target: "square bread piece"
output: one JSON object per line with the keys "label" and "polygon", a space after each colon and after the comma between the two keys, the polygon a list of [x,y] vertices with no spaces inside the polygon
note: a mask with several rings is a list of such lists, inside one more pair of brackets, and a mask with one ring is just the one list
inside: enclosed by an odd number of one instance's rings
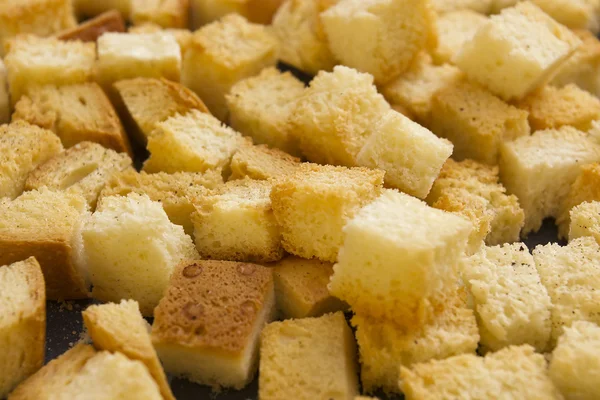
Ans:
{"label": "square bread piece", "polygon": [[472,229],[471,223],[462,217],[429,207],[426,203],[408,195],[392,190],[385,190],[382,195],[359,211],[345,226],[343,243],[329,288],[333,295],[348,302],[355,312],[375,318],[388,318],[405,327],[414,327],[428,317],[434,302],[433,298],[454,286],[458,277],[458,265],[466,248],[468,237]]}
{"label": "square bread piece", "polygon": [[600,163],[591,163],[581,167],[579,174],[571,186],[569,193],[565,199],[561,204],[559,213],[556,218],[556,222],[559,228],[559,237],[563,239],[567,237],[572,226],[570,212],[577,206],[585,202],[600,201]]}
{"label": "square bread piece", "polygon": [[184,29],[170,28],[164,29],[159,25],[155,23],[149,22],[138,25],[133,25],[128,28],[128,32],[133,33],[147,33],[164,32],[173,35],[173,36],[179,44],[181,52],[182,59],[190,46],[193,38],[193,32],[188,29]]}
{"label": "square bread piece", "polygon": [[231,160],[231,175],[228,180],[241,179],[245,177],[258,180],[265,180],[281,178],[293,174],[300,165],[300,159],[276,148],[270,148],[266,145],[253,145],[249,141],[247,144],[240,147]]}
{"label": "square bread piece", "polygon": [[54,38],[42,38],[30,35],[24,35],[16,38],[10,42],[9,50],[4,60],[7,70],[11,99],[11,103],[13,107],[28,90],[36,86],[50,85],[61,86],[86,82],[94,79],[96,56],[96,48],[94,43],[86,43],[79,41],[64,41]]}
{"label": "square bread piece", "polygon": [[571,224],[568,239],[571,241],[577,238],[591,236],[600,244],[600,202],[596,201],[592,202],[585,202],[573,208],[570,213]]}
{"label": "square bread piece", "polygon": [[194,227],[194,235],[196,247],[202,259],[211,259],[262,263],[278,261],[283,257],[284,253],[281,241],[281,231],[274,216],[270,197],[272,182],[246,179],[231,181],[193,200],[193,204],[196,210],[191,217]]}
{"label": "square bread piece", "polygon": [[600,31],[600,0],[530,0],[558,22],[572,29],[586,29],[596,34]]}
{"label": "square bread piece", "polygon": [[600,327],[596,324],[590,322],[580,321],[574,323],[570,328],[566,328],[564,333],[558,340],[558,344],[552,355],[549,368],[550,377],[566,399],[592,400],[600,398],[600,388],[598,384],[598,376],[600,372]]}
{"label": "square bread piece", "polygon": [[383,96],[378,93],[371,76],[343,66],[336,66],[332,72],[321,72],[311,81],[310,86],[299,100],[290,120],[291,130],[298,141],[300,149],[306,158],[314,163],[341,165],[351,167],[357,165],[356,156],[366,142],[365,131],[373,126],[390,108]]}
{"label": "square bread piece", "polygon": [[157,354],[152,344],[148,324],[141,315],[138,303],[133,300],[124,300],[117,304],[111,303],[100,305],[92,305],[82,312],[83,319],[88,333],[96,349],[100,351],[106,351],[114,353],[121,353],[132,360],[137,360],[143,363],[160,389],[161,394],[164,400],[175,400]]}
{"label": "square bread piece", "polygon": [[195,32],[191,45],[184,57],[182,76],[182,83],[197,93],[206,104],[213,115],[222,121],[226,121],[228,114],[225,96],[236,82],[257,74],[264,68],[275,65],[278,57],[279,45],[278,41],[267,27],[249,22],[243,17],[235,14],[231,14],[202,28]]}
{"label": "square bread piece", "polygon": [[17,121],[9,125],[0,125],[0,198],[8,197],[13,200],[23,192],[28,175],[39,165],[45,162],[61,152],[63,148],[59,138],[50,131],[21,121]]}
{"label": "square bread piece", "polygon": [[525,244],[518,243],[484,248],[478,253],[466,259],[462,268],[462,278],[469,290],[473,304],[481,337],[480,343],[484,352],[500,350],[511,345],[529,344],[542,354],[546,349],[551,332],[550,310],[552,305],[547,290],[542,284],[533,258]]}
{"label": "square bread piece", "polygon": [[188,28],[189,18],[190,0],[131,0],[131,12],[130,19],[134,25],[139,25],[144,23],[151,22],[165,28]]}
{"label": "square bread piece", "polygon": [[551,316],[552,320],[552,331],[550,349],[554,347],[558,338],[562,335],[564,328],[570,327],[575,321],[581,320],[600,323],[600,246],[592,237],[586,237],[573,240],[565,248],[555,244],[536,247],[533,254],[542,283],[546,287],[552,302]]}
{"label": "square bread piece", "polygon": [[232,13],[240,14],[252,22],[266,25],[270,24],[274,14],[284,0],[190,0],[193,18],[192,21],[193,27],[196,29],[203,25],[210,23]]}
{"label": "square bread piece", "polygon": [[[488,21],[486,15],[467,9],[461,9],[439,15],[437,22],[438,45],[432,52],[433,59],[436,64],[453,63],[455,57],[460,51],[464,44],[472,40],[477,30]],[[475,0],[470,0],[480,4],[486,3],[485,1]],[[447,0],[436,0],[445,3],[451,3]]]}
{"label": "square bread piece", "polygon": [[296,318],[318,317],[325,314],[338,311],[344,311],[348,310],[348,305],[331,295],[327,287],[333,271],[333,264],[314,259],[309,260],[293,256],[289,256],[272,265],[274,269],[275,288],[277,307],[283,319]]}
{"label": "square bread piece", "polygon": [[443,165],[453,152],[453,146],[448,140],[440,138],[427,129],[394,110],[390,110],[371,128],[365,133],[368,138],[356,158],[359,165],[372,168],[378,168],[386,171],[385,182],[388,187],[396,188],[408,194],[422,199],[426,198]]}
{"label": "square bread piece", "polygon": [[459,161],[469,159],[492,165],[497,164],[501,144],[529,134],[528,113],[504,102],[479,85],[471,83],[465,80],[461,80],[438,91],[433,97],[430,115],[426,125],[436,135],[449,139],[454,145],[453,158]]}
{"label": "square bread piece", "polygon": [[71,28],[63,30],[55,34],[56,37],[62,40],[80,40],[84,42],[96,42],[99,37],[106,32],[125,32],[125,21],[119,12],[113,9],[97,16]]}
{"label": "square bread piece", "polygon": [[432,0],[433,7],[439,13],[441,18],[447,13],[455,11],[460,11],[465,10],[474,11],[481,14],[487,14],[491,12],[491,7],[494,0]]}
{"label": "square bread piece", "polygon": [[271,194],[272,206],[275,217],[281,228],[283,247],[288,253],[309,259],[315,257],[323,261],[333,262],[337,260],[338,251],[343,242],[343,227],[356,213],[359,209],[375,199],[381,194],[384,172],[365,168],[355,168],[349,169],[344,167],[324,166],[313,164],[302,164],[294,174],[283,178],[274,184]]}
{"label": "square bread piece", "polygon": [[566,198],[573,183],[579,174],[583,165],[600,161],[600,146],[592,140],[584,133],[566,125],[558,130],[550,130],[538,131],[531,136],[523,137],[509,143],[502,143],[499,167],[501,180],[509,193],[514,194],[519,198],[519,202],[525,213],[525,224],[521,235],[538,231],[544,218],[558,216],[561,204]]}
{"label": "square bread piece", "polygon": [[378,85],[386,83],[406,71],[422,49],[427,50],[435,48],[437,44],[436,15],[430,0],[342,0],[319,15],[332,53],[344,65],[372,74]]}
{"label": "square bread piece", "polygon": [[299,151],[289,128],[288,121],[291,114],[294,110],[296,101],[303,95],[305,89],[304,84],[289,72],[281,73],[275,67],[264,69],[259,75],[240,81],[233,86],[226,98],[229,111],[229,123],[231,127],[246,136],[251,137],[254,143],[268,145],[294,155],[298,155]]}
{"label": "square bread piece", "polygon": [[39,189],[45,186],[52,190],[61,191],[80,195],[85,198],[91,209],[95,209],[98,197],[105,184],[115,175],[124,170],[133,170],[132,161],[126,154],[107,149],[98,144],[89,142],[82,142],[61,153],[39,166],[30,173],[25,184],[25,190],[32,190]]}
{"label": "square bread piece", "polygon": [[247,385],[254,377],[258,363],[260,333],[264,326],[272,320],[275,314],[275,300],[272,270],[259,265],[224,261],[190,261],[180,264],[174,272],[168,290],[156,310],[152,333],[153,343],[167,372],[176,376],[186,377],[193,382],[218,388],[225,387],[240,389]]}
{"label": "square bread piece", "polygon": [[0,266],[0,352],[3,356],[0,360],[0,398],[6,398],[11,391],[21,382],[41,368],[44,362],[46,329],[46,295],[43,275],[39,264],[35,258],[31,258],[5,266]]}
{"label": "square bread piece", "polygon": [[79,232],[88,207],[83,197],[62,192],[52,192],[45,187],[37,191],[26,192],[14,200],[0,199],[0,266],[23,260],[31,256],[35,257],[41,266],[45,280],[47,297],[51,300],[65,300],[88,298],[88,288],[81,262],[79,246]]}
{"label": "square bread piece", "polygon": [[589,92],[596,95],[600,94],[600,81],[599,77],[600,63],[600,40],[593,34],[586,30],[574,30],[573,32],[581,39],[582,44],[568,60],[563,65],[551,81],[551,84],[561,87],[566,85],[572,83]]}
{"label": "square bread piece", "polygon": [[94,142],[119,152],[126,152],[131,151],[128,137],[114,108],[102,89],[97,83],[83,83],[74,85],[58,86],[45,86],[33,88],[17,102],[13,116],[13,120],[23,120],[46,129],[51,130],[59,136],[63,144],[67,148],[84,141]]}
{"label": "square bread piece", "polygon": [[151,317],[155,308],[164,294],[175,266],[184,259],[196,259],[198,255],[191,238],[185,234],[183,228],[170,222],[160,203],[152,201],[148,196],[131,193],[126,197],[118,196],[104,198],[97,210],[87,221],[82,230],[82,248],[93,288],[92,297],[105,302],[118,302],[123,299],[133,299],[138,301],[143,316]]}
{"label": "square bread piece", "polygon": [[482,400],[496,398],[511,400],[525,399],[532,400],[559,400],[564,399],[548,375],[547,368],[547,363],[543,355],[535,353],[534,348],[528,345],[511,346],[495,353],[489,353],[484,357],[470,354],[457,356],[439,361],[434,360],[427,363],[417,364],[410,369],[402,367],[400,377],[400,388],[404,392],[406,400],[432,400],[461,399]]}
{"label": "square bread piece", "polygon": [[356,313],[351,322],[356,328],[356,337],[358,344],[360,357],[362,386],[364,391],[369,393],[380,387],[387,393],[399,393],[398,379],[401,366],[408,367],[414,364],[428,361],[432,359],[442,359],[464,353],[474,354],[479,340],[478,328],[473,311],[467,307],[467,297],[464,288],[459,288],[455,294],[450,294],[443,310],[430,322],[415,330],[408,331],[399,327],[392,322],[383,320],[377,320]]}
{"label": "square bread piece", "polygon": [[323,399],[340,400],[352,398],[359,393],[356,360],[356,344],[351,330],[341,312],[316,318],[308,318],[271,323],[262,331],[261,340],[259,386],[259,399],[264,400],[294,399],[301,400]]}

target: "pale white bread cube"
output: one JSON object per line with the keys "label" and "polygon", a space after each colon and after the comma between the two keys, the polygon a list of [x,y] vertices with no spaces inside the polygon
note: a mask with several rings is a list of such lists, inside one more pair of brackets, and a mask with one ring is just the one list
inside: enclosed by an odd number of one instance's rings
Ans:
{"label": "pale white bread cube", "polygon": [[568,29],[554,20],[530,2],[521,2],[515,6],[504,10],[498,15],[494,16],[478,30],[472,40],[466,43],[456,57],[455,62],[467,75],[472,80],[485,86],[494,93],[506,100],[522,98],[551,79],[560,67],[581,44],[581,40]]}
{"label": "pale white bread cube", "polygon": [[[439,16],[437,21],[438,45],[432,52],[433,59],[436,64],[453,63],[455,57],[459,52],[463,45],[473,39],[474,36],[478,29],[486,23],[488,19],[485,15],[468,9],[460,9]],[[486,3],[479,0],[474,1],[479,4]],[[438,0],[446,3],[450,3],[446,0]]]}
{"label": "pale white bread cube", "polygon": [[131,0],[131,11],[130,18],[133,24],[138,25],[145,23],[154,23],[164,28],[188,28],[189,20],[190,0]]}
{"label": "pale white bread cube", "polygon": [[93,287],[92,296],[103,301],[118,302],[123,299],[133,299],[139,302],[142,315],[151,316],[167,288],[172,271],[179,262],[185,259],[196,259],[198,255],[191,238],[185,234],[183,228],[170,222],[160,203],[151,201],[148,196],[132,193],[125,197],[117,196],[105,198],[98,209],[85,224],[82,230],[83,247],[87,267]]}
{"label": "pale white bread cube", "polygon": [[274,178],[278,178],[290,175],[300,166],[300,159],[278,149],[269,148],[267,145],[253,145],[247,142],[237,150],[231,161],[231,174],[229,178],[230,181],[247,177],[258,180],[269,180]]}
{"label": "pale white bread cube", "polygon": [[10,122],[11,116],[11,109],[10,96],[9,92],[7,70],[5,65],[3,61],[0,61],[0,124],[5,124]]}
{"label": "pale white bread cube", "polygon": [[585,202],[600,201],[600,163],[590,163],[592,164],[583,165],[577,177],[571,187],[568,195],[565,200],[561,203],[559,213],[556,218],[556,222],[559,228],[559,238],[566,238],[569,234],[569,230],[572,225],[570,213],[577,206]]}
{"label": "pale white bread cube", "polygon": [[429,0],[342,0],[319,15],[321,19],[332,53],[344,65],[372,74],[377,84],[384,84],[407,70],[415,58],[422,49],[434,49],[437,43],[437,34],[435,24],[436,14]]}
{"label": "pale white bread cube", "polygon": [[493,0],[432,0],[433,6],[440,16],[442,18],[444,14],[456,11],[461,11],[466,10],[476,12],[480,14],[488,14],[491,10]]}
{"label": "pale white bread cube", "polygon": [[101,1],[93,0],[73,0],[74,8],[79,17],[93,17],[110,10],[116,10],[120,12],[124,19],[128,19],[130,15],[131,5],[131,0],[105,0]]}
{"label": "pale white bread cube", "polygon": [[600,397],[600,388],[597,383],[600,376],[600,327],[596,324],[589,322],[579,321],[564,330],[564,334],[558,339],[558,344],[553,352],[549,367],[549,373],[554,383],[559,389],[566,400],[592,400]]}
{"label": "pale white bread cube", "polygon": [[376,200],[362,208],[344,227],[344,239],[329,287],[331,293],[337,297],[348,302],[355,311],[376,318],[385,317],[405,326],[412,326],[428,317],[436,296],[443,295],[444,291],[455,286],[458,274],[458,264],[464,253],[472,226],[469,221],[459,216],[429,207],[426,203],[410,196],[393,190],[386,190]]}
{"label": "pale white bread cube", "polygon": [[600,0],[530,0],[558,22],[572,29],[586,29],[597,34],[600,30]]}
{"label": "pale white bread cube", "polygon": [[164,31],[166,33],[173,35],[180,47],[182,59],[189,48],[191,44],[193,36],[193,32],[188,29],[182,28],[164,28],[157,24],[152,22],[146,22],[139,25],[130,26],[128,29],[128,32],[133,33],[152,33]]}
{"label": "pale white bread cube", "polygon": [[566,85],[572,83],[589,92],[596,95],[600,94],[600,40],[593,34],[586,30],[574,30],[573,32],[581,39],[582,44],[568,60],[564,64],[559,70],[556,75],[551,81],[551,84],[561,87]]}
{"label": "pale white bread cube", "polygon": [[585,202],[573,208],[570,212],[570,219],[571,221],[569,235],[568,237],[570,241],[582,237],[593,237],[600,244],[600,202],[596,201],[592,202]]}
{"label": "pale white bread cube", "polygon": [[204,25],[217,20],[229,14],[235,13],[243,16],[252,22],[266,25],[270,24],[274,14],[281,4],[283,0],[190,0],[193,28],[196,29]]}

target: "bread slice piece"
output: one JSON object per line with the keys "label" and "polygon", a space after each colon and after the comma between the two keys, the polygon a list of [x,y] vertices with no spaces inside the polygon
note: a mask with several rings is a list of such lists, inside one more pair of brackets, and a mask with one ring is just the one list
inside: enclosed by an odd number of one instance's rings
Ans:
{"label": "bread slice piece", "polygon": [[187,378],[194,382],[215,387],[229,387],[240,389],[251,381],[257,369],[259,337],[261,330],[274,317],[275,305],[272,270],[258,265],[221,261],[190,261],[180,264],[175,270],[168,290],[156,310],[152,331],[152,341],[168,373]]}
{"label": "bread slice piece", "polygon": [[571,186],[570,190],[565,200],[561,203],[559,212],[556,218],[556,222],[559,228],[559,237],[565,239],[569,234],[569,229],[572,229],[574,225],[571,221],[571,216],[570,214],[575,207],[585,202],[600,201],[600,163],[591,163],[581,167],[579,174]]}
{"label": "bread slice piece", "polygon": [[352,332],[341,312],[316,318],[308,318],[271,323],[263,331],[261,337],[261,353],[259,383],[259,398],[265,400],[272,400],[290,398],[301,400],[318,399],[332,399],[339,400],[352,398],[359,393],[358,388],[356,357],[356,346]]}
{"label": "bread slice piece", "polygon": [[600,23],[599,19],[600,13],[600,2],[596,0],[532,0],[532,2],[541,8],[545,12],[558,22],[572,29],[586,29],[596,34],[600,31]]}
{"label": "bread slice piece", "polygon": [[[464,44],[472,40],[479,28],[485,24],[488,20],[485,14],[474,11],[469,8],[462,8],[444,14],[439,16],[437,22],[438,44],[436,48],[432,52],[433,59],[436,64],[453,63],[455,57],[459,52]],[[467,0],[475,3],[484,5],[487,1],[475,0]],[[436,0],[441,3],[446,4],[453,2],[446,0]]]}
{"label": "bread slice piece", "polygon": [[189,20],[190,0],[131,0],[131,11],[130,18],[133,24],[137,25],[149,22],[155,23],[165,28],[187,28]]}
{"label": "bread slice piece", "polygon": [[23,261],[17,262],[7,266],[0,266],[0,351],[3,355],[0,361],[0,397],[5,398],[21,382],[41,368],[44,362],[46,327],[46,295],[43,275],[39,264],[33,256]]}
{"label": "bread slice piece", "polygon": [[120,12],[113,9],[114,10],[107,11],[91,19],[71,28],[63,30],[55,34],[58,39],[65,40],[79,40],[85,42],[96,42],[101,35],[107,32],[125,32],[125,22]]}
{"label": "bread slice piece", "polygon": [[551,81],[551,84],[561,87],[566,85],[572,83],[589,92],[596,95],[600,94],[600,79],[598,79],[600,67],[600,40],[593,34],[586,30],[574,30],[573,32],[581,39],[582,44],[568,60],[563,65]]}
{"label": "bread slice piece", "polygon": [[228,14],[235,13],[243,16],[253,23],[258,23],[267,25],[271,23],[273,15],[284,0],[190,0],[192,15],[193,15],[192,24],[195,29],[209,23],[220,19]]}
{"label": "bread slice piece", "polygon": [[596,201],[591,202],[585,202],[573,208],[570,213],[571,224],[568,239],[571,241],[577,238],[591,236],[600,244],[600,202]]}
{"label": "bread slice piece", "polygon": [[284,177],[293,174],[300,164],[300,159],[275,148],[270,148],[266,145],[253,145],[247,142],[247,145],[241,145],[231,160],[231,175],[228,180],[241,179],[245,177],[258,180],[266,180]]}
{"label": "bread slice piece", "polygon": [[447,13],[458,11],[472,11],[481,14],[489,14],[491,11],[491,7],[494,0],[433,0],[432,3],[434,8],[442,19]]}
{"label": "bread slice piece", "polygon": [[164,32],[172,35],[178,43],[180,47],[182,59],[187,51],[190,47],[192,42],[193,37],[193,33],[188,29],[169,28],[165,29],[155,23],[149,22],[138,25],[130,26],[127,32],[134,33],[147,33]]}

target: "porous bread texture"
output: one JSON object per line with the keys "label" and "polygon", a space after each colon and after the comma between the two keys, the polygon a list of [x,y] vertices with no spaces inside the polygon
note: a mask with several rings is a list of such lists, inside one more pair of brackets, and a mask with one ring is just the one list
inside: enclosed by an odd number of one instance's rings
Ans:
{"label": "porous bread texture", "polygon": [[572,225],[571,221],[570,212],[577,206],[584,202],[600,201],[600,163],[592,163],[587,165],[583,165],[577,177],[571,186],[569,193],[565,199],[561,204],[559,213],[557,217],[556,222],[559,228],[559,237],[564,239],[568,236],[569,230]]}
{"label": "porous bread texture", "polygon": [[306,318],[272,323],[266,326],[261,335],[259,387],[259,397],[264,400],[273,400],[292,398],[300,400],[323,399],[344,400],[359,394],[356,359],[356,342],[342,312],[338,312],[317,318]]}
{"label": "porous bread texture", "polygon": [[585,202],[573,208],[570,213],[571,224],[568,239],[571,241],[577,238],[591,236],[600,244],[600,202],[596,201],[592,202]]}
{"label": "porous bread texture", "polygon": [[564,64],[551,81],[551,84],[561,87],[566,85],[572,83],[589,92],[596,95],[600,94],[600,81],[598,72],[600,68],[600,42],[596,36],[587,30],[575,30],[572,32],[581,39],[582,44]]}
{"label": "porous bread texture", "polygon": [[252,22],[266,25],[270,24],[274,14],[284,0],[190,0],[192,10],[192,25],[195,30],[201,26],[222,18],[228,14],[235,13],[243,16]]}
{"label": "porous bread texture", "polygon": [[74,7],[76,12],[79,17],[93,17],[110,10],[117,10],[122,15],[124,19],[128,19],[130,15],[131,4],[131,0],[106,0],[99,2],[96,0],[73,0]]}
{"label": "porous bread texture", "polygon": [[[480,28],[471,41],[466,42],[455,58],[455,62],[466,74],[470,80],[480,83],[491,91],[505,100],[519,100],[551,79],[565,62],[581,44],[581,40],[568,29],[554,20],[531,2],[525,1],[504,10],[498,15],[491,16],[489,21]],[[513,78],[519,75],[519,79]]]}
{"label": "porous bread texture", "polygon": [[215,387],[231,387],[239,390],[252,381],[258,365],[258,351],[260,331],[275,316],[275,305],[272,270],[259,265],[224,261],[191,261],[181,263],[175,270],[168,289],[156,310],[152,331],[152,340],[166,371],[174,375],[185,377],[194,382]]}
{"label": "porous bread texture", "polygon": [[130,26],[127,32],[134,33],[153,33],[162,31],[166,33],[171,34],[179,44],[181,53],[182,59],[189,48],[191,44],[193,36],[193,32],[188,29],[168,28],[164,29],[159,25],[155,23],[151,22],[147,22],[139,25]]}
{"label": "porous bread texture", "polygon": [[546,13],[560,23],[571,29],[586,29],[596,34],[600,31],[600,1],[596,0],[530,0],[539,7]]}
{"label": "porous bread texture", "polygon": [[274,216],[281,229],[283,248],[291,254],[310,259],[315,257],[323,261],[333,262],[337,260],[338,251],[343,242],[343,227],[360,209],[381,194],[384,172],[365,168],[350,168],[318,165],[314,164],[302,164],[294,173],[275,182],[270,195]]}
{"label": "porous bread texture", "polygon": [[133,24],[137,25],[150,22],[155,23],[164,28],[187,28],[189,21],[190,0],[131,0],[131,11],[130,18]]}
{"label": "porous bread texture", "polygon": [[492,4],[494,0],[432,0],[433,8],[437,11],[441,18],[448,13],[456,11],[472,11],[481,14],[486,14],[490,13]]}
{"label": "porous bread texture", "polygon": [[88,208],[86,201],[82,196],[60,192],[53,192],[46,188],[27,192],[13,200],[0,198],[0,266],[20,261],[32,256],[36,257],[44,275],[47,298],[51,300],[61,300],[80,299],[88,297],[88,287],[83,264],[80,257],[79,232]]}
{"label": "porous bread texture", "polygon": [[11,118],[11,107],[9,90],[8,83],[7,70],[4,61],[0,61],[0,124],[6,124],[10,122]]}
{"label": "porous bread texture", "polygon": [[46,327],[46,295],[43,275],[39,264],[33,256],[23,261],[16,262],[10,265],[0,266],[0,352],[3,356],[0,360],[0,397],[5,398],[21,382],[41,368],[44,362]]}
{"label": "porous bread texture", "polygon": [[107,32],[125,32],[125,21],[119,12],[113,9],[72,27],[57,32],[54,36],[62,40],[80,40],[84,42],[96,42],[101,35]]}
{"label": "porous bread texture", "polygon": [[[431,52],[435,64],[453,63],[456,55],[459,53],[464,44],[472,40],[478,29],[488,21],[486,15],[476,12],[466,8],[462,8],[438,16],[437,23],[438,46]],[[486,1],[474,0],[475,3],[482,4]],[[452,3],[447,0],[437,0],[444,3]]]}
{"label": "porous bread texture", "polygon": [[96,211],[86,222],[82,230],[83,249],[88,270],[93,287],[92,296],[102,301],[118,302],[123,299],[133,299],[138,301],[143,316],[152,316],[154,310],[167,288],[171,274],[178,263],[186,259],[196,259],[198,255],[191,238],[185,234],[183,228],[170,222],[160,203],[152,201],[148,196],[130,192],[127,196],[115,196],[104,198]]}
{"label": "porous bread texture", "polygon": [[241,145],[231,160],[231,173],[229,180],[243,179],[245,177],[258,180],[265,180],[281,178],[292,174],[300,166],[300,159],[276,148],[270,148],[266,145],[253,145],[249,141],[246,145]]}

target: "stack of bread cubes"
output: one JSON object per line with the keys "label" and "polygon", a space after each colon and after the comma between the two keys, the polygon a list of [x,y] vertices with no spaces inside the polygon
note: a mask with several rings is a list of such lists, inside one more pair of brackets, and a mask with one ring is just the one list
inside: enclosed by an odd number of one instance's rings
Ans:
{"label": "stack of bread cubes", "polygon": [[[543,399],[592,400],[600,397],[600,89],[600,0],[0,0],[0,352],[0,399],[176,399],[169,380],[175,376],[215,390],[242,390],[257,378],[259,400],[355,400],[374,395],[411,400],[490,399]],[[59,357],[45,364],[47,301],[84,300],[82,316],[87,334]],[[552,244],[536,235],[543,225],[550,230],[555,221],[559,240]]]}

